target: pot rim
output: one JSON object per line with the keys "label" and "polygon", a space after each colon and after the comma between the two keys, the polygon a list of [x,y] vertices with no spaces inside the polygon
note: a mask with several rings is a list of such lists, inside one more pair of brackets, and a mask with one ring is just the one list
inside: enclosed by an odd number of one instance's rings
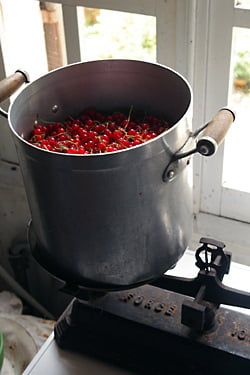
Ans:
{"label": "pot rim", "polygon": [[[139,149],[153,143],[171,133],[175,130],[179,123],[181,119],[185,116],[192,116],[192,110],[193,94],[191,86],[185,77],[174,69],[165,65],[159,63],[133,59],[101,59],[99,60],[91,60],[84,62],[79,62],[68,64],[64,66],[54,69],[36,79],[23,88],[23,89],[15,98],[11,103],[9,107],[8,114],[8,118],[9,126],[14,134],[20,141],[24,142],[27,146],[32,148],[43,153],[53,155],[57,155],[60,157],[91,157],[89,158],[107,157],[113,155],[124,153],[134,150]],[[16,104],[17,101],[23,93],[36,83],[37,83],[45,78],[55,74],[58,72],[69,69],[75,66],[86,65],[86,64],[105,63],[103,62],[117,63],[122,62],[126,62],[151,65],[157,68],[162,68],[172,72],[182,80],[187,87],[190,94],[190,99],[187,107],[181,118],[168,129],[156,137],[141,144],[133,146],[133,147],[115,151],[103,153],[83,154],[70,154],[53,151],[48,150],[37,147],[28,141],[21,135],[16,131],[11,122],[11,118],[12,110]]]}

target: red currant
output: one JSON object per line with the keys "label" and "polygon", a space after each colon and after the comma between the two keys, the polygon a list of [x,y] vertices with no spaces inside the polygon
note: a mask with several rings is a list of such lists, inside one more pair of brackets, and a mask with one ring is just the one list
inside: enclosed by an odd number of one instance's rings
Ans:
{"label": "red currant", "polygon": [[46,150],[70,154],[88,154],[112,152],[136,146],[148,141],[156,137],[163,132],[167,130],[170,126],[167,122],[151,115],[143,118],[143,120],[136,118],[131,119],[131,108],[128,116],[120,112],[116,112],[112,114],[103,114],[92,109],[88,109],[83,111],[82,115],[77,118],[70,117],[63,122],[58,122],[46,124],[36,122],[32,130],[29,142],[38,147]]}

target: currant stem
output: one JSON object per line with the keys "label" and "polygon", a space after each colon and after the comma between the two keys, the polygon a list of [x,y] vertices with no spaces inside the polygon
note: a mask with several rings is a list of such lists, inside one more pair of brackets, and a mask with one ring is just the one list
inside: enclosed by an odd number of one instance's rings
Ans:
{"label": "currant stem", "polygon": [[133,109],[133,105],[131,105],[130,108],[128,118],[127,120],[129,124],[131,116]]}

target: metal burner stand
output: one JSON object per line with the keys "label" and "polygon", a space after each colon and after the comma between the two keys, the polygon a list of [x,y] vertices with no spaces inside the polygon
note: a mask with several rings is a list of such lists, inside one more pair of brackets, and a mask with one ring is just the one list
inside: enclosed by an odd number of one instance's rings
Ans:
{"label": "metal burner stand", "polygon": [[126,291],[112,292],[102,295],[95,293],[86,293],[80,289],[78,298],[75,298],[58,321],[55,327],[55,338],[58,345],[63,348],[80,352],[108,361],[139,374],[181,374],[186,373],[195,375],[218,374],[233,374],[237,371],[241,373],[250,371],[250,316],[220,307],[221,304],[250,308],[250,293],[223,286],[222,281],[224,274],[229,272],[231,257],[230,253],[223,251],[224,244],[214,240],[203,238],[199,241],[203,244],[196,252],[196,264],[200,270],[196,278],[190,279],[164,275],[150,284]]}

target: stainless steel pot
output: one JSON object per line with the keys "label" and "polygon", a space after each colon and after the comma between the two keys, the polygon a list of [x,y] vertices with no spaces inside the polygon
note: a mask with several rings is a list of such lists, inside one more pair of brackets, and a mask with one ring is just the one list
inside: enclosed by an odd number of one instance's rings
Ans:
{"label": "stainless steel pot", "polygon": [[[18,154],[32,218],[29,235],[34,256],[50,272],[67,283],[100,290],[127,288],[144,283],[158,277],[174,265],[183,254],[189,243],[192,233],[192,168],[189,155],[197,151],[206,155],[212,154],[234,119],[230,110],[220,111],[206,129],[210,134],[197,141],[199,130],[193,135],[191,128],[192,93],[189,84],[180,74],[169,68],[156,64],[130,60],[102,60],[92,62],[73,64],[51,72],[25,87],[10,106],[8,117]],[[26,141],[37,117],[50,121],[64,120],[68,115],[76,116],[86,107],[94,107],[101,111],[111,112],[117,110],[128,111],[132,104],[137,111],[156,115],[167,120],[172,124],[171,128],[153,140],[130,149],[105,154],[77,155],[54,153],[36,148]]]}

